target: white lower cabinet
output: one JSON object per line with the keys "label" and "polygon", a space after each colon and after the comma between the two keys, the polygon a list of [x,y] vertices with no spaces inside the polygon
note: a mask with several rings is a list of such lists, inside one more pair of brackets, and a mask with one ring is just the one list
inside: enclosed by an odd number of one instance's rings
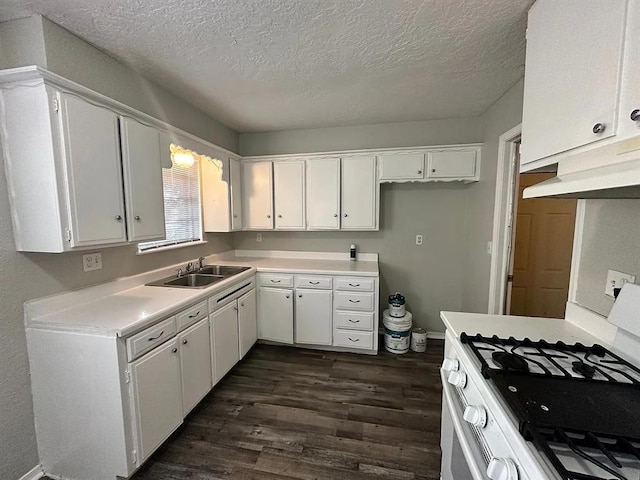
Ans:
{"label": "white lower cabinet", "polygon": [[258,297],[258,315],[259,339],[291,344],[293,343],[293,290],[288,288],[260,287]]}
{"label": "white lower cabinet", "polygon": [[207,317],[178,335],[180,357],[182,388],[182,411],[184,415],[190,412],[197,403],[211,390],[212,383],[211,347],[209,322]]}
{"label": "white lower cabinet", "polygon": [[238,306],[238,324],[239,340],[240,358],[244,358],[246,354],[256,342],[258,337],[257,318],[257,312],[256,291],[254,289],[241,297],[237,300]]}
{"label": "white lower cabinet", "polygon": [[183,413],[181,387],[180,359],[178,345],[178,339],[174,338],[132,363],[131,368],[135,415],[137,431],[138,456],[139,462],[143,461],[182,423]]}
{"label": "white lower cabinet", "polygon": [[239,360],[238,311],[237,303],[234,301],[219,309],[210,316],[211,324],[211,333],[213,349],[212,358],[214,373],[214,384],[218,382]]}
{"label": "white lower cabinet", "polygon": [[295,339],[296,343],[323,345],[332,345],[332,298],[333,292],[330,290],[296,289],[295,310]]}

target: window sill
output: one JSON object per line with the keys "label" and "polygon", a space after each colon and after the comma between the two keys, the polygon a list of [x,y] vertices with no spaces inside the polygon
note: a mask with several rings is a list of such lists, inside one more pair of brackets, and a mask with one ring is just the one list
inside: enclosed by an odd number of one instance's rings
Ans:
{"label": "window sill", "polygon": [[200,241],[196,241],[187,243],[183,243],[174,245],[170,245],[162,247],[153,248],[148,250],[142,251],[137,251],[135,255],[146,255],[161,252],[196,246],[197,245],[201,245],[209,243],[205,239]]}

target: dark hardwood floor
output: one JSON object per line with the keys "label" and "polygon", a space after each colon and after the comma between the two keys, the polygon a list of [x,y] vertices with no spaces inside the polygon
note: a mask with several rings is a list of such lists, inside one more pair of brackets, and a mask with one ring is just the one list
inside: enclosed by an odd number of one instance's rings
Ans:
{"label": "dark hardwood floor", "polygon": [[333,480],[384,479],[438,479],[440,466],[439,433],[442,389],[438,370],[443,356],[442,342],[429,342],[427,353],[396,356],[382,350],[378,356],[358,355],[262,345],[258,345],[227,375],[189,416],[182,427],[161,447],[132,479],[136,480],[275,479]]}

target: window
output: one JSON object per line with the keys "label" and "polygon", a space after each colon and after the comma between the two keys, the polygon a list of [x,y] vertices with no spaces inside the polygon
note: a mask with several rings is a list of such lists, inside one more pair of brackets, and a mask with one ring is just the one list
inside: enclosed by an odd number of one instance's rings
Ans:
{"label": "window", "polygon": [[[199,167],[199,163],[194,160],[190,166],[178,166],[175,158],[171,169],[163,169],[162,173],[163,179],[164,205],[166,236],[165,240],[146,242],[138,244],[139,251],[147,251],[151,249],[200,241],[203,239],[202,226]],[[199,158],[194,153],[192,158]],[[172,145],[172,153],[174,150],[174,145]]]}

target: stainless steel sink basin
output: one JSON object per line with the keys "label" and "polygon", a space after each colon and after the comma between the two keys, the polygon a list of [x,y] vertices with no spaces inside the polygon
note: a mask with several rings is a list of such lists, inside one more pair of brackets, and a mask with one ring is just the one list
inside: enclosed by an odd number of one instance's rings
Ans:
{"label": "stainless steel sink basin", "polygon": [[216,275],[220,275],[226,277],[238,274],[249,269],[250,267],[233,266],[215,265],[208,265],[197,271],[198,274]]}
{"label": "stainless steel sink basin", "polygon": [[206,275],[196,273],[198,274],[188,274],[163,282],[163,286],[176,287],[180,287],[199,288],[208,286],[224,279],[225,277],[218,275]]}

